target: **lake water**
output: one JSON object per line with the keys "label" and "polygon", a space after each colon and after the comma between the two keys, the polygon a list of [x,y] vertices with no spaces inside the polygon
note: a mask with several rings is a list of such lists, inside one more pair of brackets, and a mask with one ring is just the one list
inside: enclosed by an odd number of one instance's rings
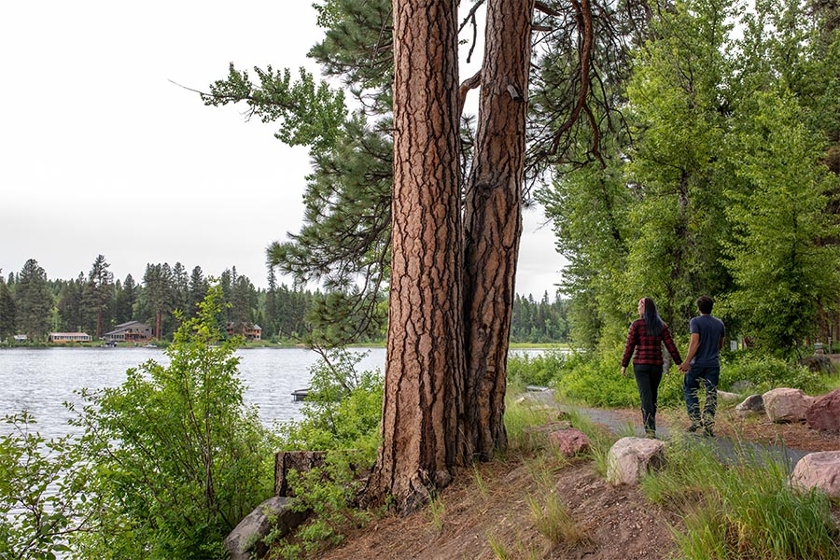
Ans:
{"label": "lake water", "polygon": [[[163,365],[170,363],[168,358],[160,348],[120,348],[72,348],[0,349],[0,416],[28,410],[34,415],[37,422],[36,428],[44,436],[53,437],[67,433],[70,428],[66,421],[73,416],[63,405],[64,401],[81,402],[74,391],[83,388],[94,389],[118,385],[124,381],[126,370],[151,359]],[[239,374],[245,386],[244,398],[247,403],[258,405],[261,419],[269,426],[274,420],[285,421],[300,418],[301,402],[293,402],[292,391],[307,387],[310,377],[310,368],[318,361],[318,355],[310,350],[294,348],[256,348],[238,350],[236,354],[240,357]],[[353,349],[353,353],[368,353],[358,366],[363,370],[384,369],[385,348]],[[8,429],[7,425],[0,425],[0,432]]]}
{"label": "lake water", "polygon": [[[71,428],[66,422],[73,416],[62,404],[66,401],[79,403],[80,399],[73,392],[82,388],[95,389],[119,385],[124,381],[126,370],[151,359],[163,365],[170,363],[168,358],[160,348],[22,348],[0,349],[0,416],[12,414],[27,410],[35,416],[38,431],[47,438],[67,434]],[[307,387],[310,379],[310,368],[318,361],[318,355],[311,350],[295,348],[256,348],[237,350],[240,359],[239,374],[245,386],[244,398],[247,403],[257,405],[262,420],[269,426],[275,421],[287,421],[301,418],[301,403],[293,401],[292,392]],[[385,369],[385,348],[352,349],[352,352],[366,354],[357,367],[361,370]],[[517,353],[539,353],[543,350],[516,350]],[[0,424],[0,434],[10,428],[6,425]]]}

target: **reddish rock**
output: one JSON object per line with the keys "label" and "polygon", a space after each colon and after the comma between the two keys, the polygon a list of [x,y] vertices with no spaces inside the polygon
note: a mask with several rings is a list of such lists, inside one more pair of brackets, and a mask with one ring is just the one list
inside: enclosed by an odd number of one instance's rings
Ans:
{"label": "reddish rock", "polygon": [[815,399],[807,395],[801,389],[783,388],[777,388],[762,394],[765,411],[769,420],[774,423],[793,422],[804,422],[807,411],[813,403]]}
{"label": "reddish rock", "polygon": [[806,418],[807,426],[812,429],[827,432],[840,433],[840,387],[831,392],[817,398],[806,414]]}
{"label": "reddish rock", "polygon": [[831,451],[827,452],[810,453],[798,461],[791,475],[790,481],[792,486],[806,490],[813,488],[818,488],[833,498],[840,498],[840,451]]}
{"label": "reddish rock", "polygon": [[590,449],[591,443],[587,435],[577,429],[571,428],[551,432],[547,435],[550,444],[558,449],[566,457],[572,457],[578,454],[584,453]]}

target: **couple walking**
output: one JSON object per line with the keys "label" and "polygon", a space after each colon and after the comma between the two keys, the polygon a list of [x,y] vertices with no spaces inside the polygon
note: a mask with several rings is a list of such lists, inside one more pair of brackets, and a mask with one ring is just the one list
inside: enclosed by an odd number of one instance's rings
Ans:
{"label": "couple walking", "polygon": [[[686,359],[682,360],[667,325],[660,319],[653,300],[647,297],[640,299],[638,305],[639,319],[631,323],[621,363],[621,374],[625,377],[628,364],[633,355],[633,370],[640,396],[644,429],[648,437],[655,437],[656,429],[655,420],[658,388],[663,374],[662,342],[684,376],[683,391],[690,424],[688,431],[695,432],[701,429],[709,436],[713,434],[720,366],[719,353],[723,346],[725,330],[723,321],[711,315],[714,300],[707,296],[701,296],[696,302],[700,316],[692,318],[689,325],[691,338]],[[699,409],[698,392],[701,382],[704,386],[706,399],[702,416]]]}

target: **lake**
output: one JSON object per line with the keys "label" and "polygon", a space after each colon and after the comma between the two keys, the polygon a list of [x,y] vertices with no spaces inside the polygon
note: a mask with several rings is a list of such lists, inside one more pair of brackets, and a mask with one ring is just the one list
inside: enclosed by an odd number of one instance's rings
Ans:
{"label": "lake", "polygon": [[[83,388],[94,389],[118,385],[124,381],[126,370],[151,359],[161,364],[169,364],[169,359],[160,348],[29,348],[0,349],[0,416],[28,410],[34,415],[37,422],[36,428],[44,436],[53,437],[69,433],[68,421],[73,415],[62,405],[64,401],[81,402],[74,391]],[[245,386],[244,398],[247,403],[258,406],[261,418],[268,426],[274,421],[287,421],[301,417],[301,403],[293,401],[291,392],[307,387],[310,377],[310,368],[318,361],[318,355],[311,350],[295,348],[256,348],[237,350],[240,359],[239,372]],[[385,361],[385,348],[353,349],[355,353],[369,352],[359,365],[362,370],[383,369]],[[8,426],[0,424],[0,431],[8,430]]]}
{"label": "lake", "polygon": [[[67,434],[71,428],[66,422],[73,416],[62,404],[66,401],[79,403],[80,399],[73,392],[82,388],[94,389],[118,385],[124,381],[126,370],[151,359],[161,364],[168,364],[169,360],[162,349],[141,347],[93,348],[82,347],[64,348],[29,348],[0,349],[0,416],[12,414],[28,409],[35,417],[38,431],[47,438]],[[237,350],[240,359],[239,372],[245,386],[244,398],[246,403],[257,405],[261,419],[269,426],[275,421],[286,421],[301,418],[301,403],[293,401],[292,392],[307,387],[310,379],[310,368],[318,361],[318,355],[310,350],[298,348],[255,348]],[[354,348],[353,353],[367,353],[357,367],[363,370],[385,369],[385,348]],[[544,351],[537,349],[510,351],[514,353],[536,354]],[[0,432],[6,432],[10,427],[0,423]]]}

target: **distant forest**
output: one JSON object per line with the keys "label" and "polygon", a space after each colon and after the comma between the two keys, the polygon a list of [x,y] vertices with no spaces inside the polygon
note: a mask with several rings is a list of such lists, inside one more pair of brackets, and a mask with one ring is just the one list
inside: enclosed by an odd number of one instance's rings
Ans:
{"label": "distant forest", "polygon": [[[51,279],[35,259],[29,259],[19,273],[9,273],[5,278],[0,270],[0,341],[10,342],[15,334],[25,334],[30,342],[45,342],[50,332],[85,332],[97,340],[117,325],[136,320],[151,326],[157,339],[169,340],[179,324],[177,309],[185,319],[193,317],[211,282],[199,265],[189,271],[180,263],[147,264],[142,278],[136,280],[130,273],[123,280],[115,279],[104,256],[100,255],[95,259],[88,275],[81,274],[73,280]],[[263,340],[282,342],[304,341],[310,328],[309,313],[326,299],[327,294],[277,284],[273,269],[268,274],[268,289],[257,289],[247,276],[237,274],[236,267],[224,271],[218,279],[227,304],[224,317],[236,332],[243,332],[254,325],[261,326]],[[566,301],[558,299],[550,301],[547,291],[539,302],[533,296],[515,296],[510,341],[537,343],[567,341]],[[370,342],[385,339],[383,328]]]}

